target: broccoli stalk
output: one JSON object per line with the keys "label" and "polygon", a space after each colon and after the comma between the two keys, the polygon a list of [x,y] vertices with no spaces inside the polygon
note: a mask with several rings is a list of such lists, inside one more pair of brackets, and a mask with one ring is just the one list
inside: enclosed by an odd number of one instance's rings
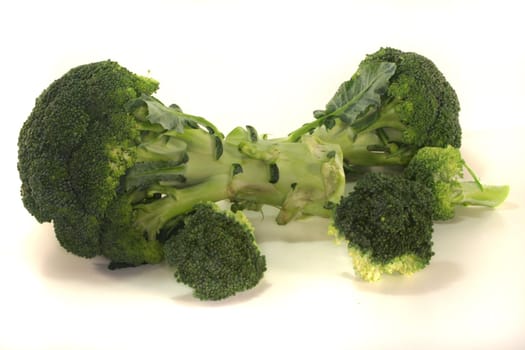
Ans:
{"label": "broccoli stalk", "polygon": [[[182,132],[170,130],[164,131],[161,137],[156,135],[153,141],[141,143],[138,147],[140,151],[135,164],[123,179],[127,191],[135,190],[148,196],[161,196],[158,200],[139,205],[139,222],[141,211],[155,213],[151,216],[157,222],[152,231],[156,231],[172,218],[186,211],[204,199],[215,202],[226,198],[233,202],[236,209],[257,209],[266,204],[281,208],[277,223],[284,224],[302,215],[328,216],[330,203],[337,200],[342,192],[344,183],[341,168],[341,155],[338,146],[321,143],[317,138],[312,137],[306,138],[303,143],[276,142],[258,138],[256,130],[249,126],[245,128],[236,128],[224,139],[215,133],[199,129],[189,129]],[[174,116],[181,112],[167,108],[163,113]],[[162,119],[149,113],[145,117],[151,120]],[[161,110],[157,105],[154,109],[148,106],[149,111]],[[133,113],[138,120],[143,116]],[[150,102],[160,106],[160,102],[156,101]]]}
{"label": "broccoli stalk", "polygon": [[[130,112],[137,120],[158,121],[162,124],[161,132],[153,131],[157,126],[146,125],[146,135],[138,146],[136,162],[121,180],[127,193],[133,191],[133,197],[138,199],[134,207],[136,214],[135,221],[153,240],[161,229],[169,229],[174,218],[188,211],[199,202],[230,200],[236,210],[245,208],[257,210],[263,205],[271,205],[281,209],[276,222],[284,224],[302,215],[329,216],[327,207],[341,195],[344,183],[338,146],[321,144],[315,137],[306,138],[303,143],[275,142],[259,139],[254,128],[237,128],[224,139],[209,125],[207,131],[190,124],[196,118],[183,114],[178,108],[167,108],[151,97],[142,97],[132,102],[134,106]],[[191,126],[185,129],[164,129],[179,124],[172,119],[186,118],[179,122]],[[139,102],[147,103],[145,107]]]}
{"label": "broccoli stalk", "polygon": [[[474,206],[495,207],[503,203],[509,192],[509,185],[490,185],[482,184],[474,172],[466,163],[458,149],[449,145],[445,147],[425,147],[420,149],[404,169],[404,176],[408,179],[419,182],[431,190],[433,197],[433,214],[434,220],[449,220],[455,216],[455,207],[460,206]],[[472,181],[462,181],[465,169],[472,176]]]}
{"label": "broccoli stalk", "polygon": [[225,137],[206,119],[184,113],[177,105],[166,106],[152,96],[158,86],[157,81],[135,75],[114,62],[106,61],[75,67],[48,87],[37,100],[34,109],[21,130],[19,138],[19,171],[22,182],[22,198],[27,209],[40,221],[53,221],[58,242],[67,250],[82,257],[106,256],[117,266],[157,263],[165,257],[161,246],[177,230],[184,215],[200,202],[231,200],[233,209],[257,209],[264,205],[280,207],[278,222],[284,224],[303,215],[329,216],[331,204],[338,200],[345,187],[341,151],[338,145],[326,144],[314,136],[307,137],[300,143],[260,139],[253,127],[237,128]]}
{"label": "broccoli stalk", "polygon": [[493,208],[498,206],[504,202],[508,195],[510,188],[508,185],[491,185],[481,184],[475,181],[461,181],[460,183],[461,189],[451,201],[458,206],[481,206]]}
{"label": "broccoli stalk", "polygon": [[289,140],[298,141],[306,134],[314,134],[326,142],[338,144],[342,147],[344,159],[348,166],[373,166],[406,165],[419,148],[426,146],[436,146],[443,147],[449,144],[459,148],[461,141],[461,129],[458,121],[459,103],[456,93],[439,70],[430,60],[416,53],[409,53],[390,48],[383,48],[368,56],[361,62],[357,71],[350,80],[343,83],[323,110],[314,112],[315,120],[306,124],[289,134]]}

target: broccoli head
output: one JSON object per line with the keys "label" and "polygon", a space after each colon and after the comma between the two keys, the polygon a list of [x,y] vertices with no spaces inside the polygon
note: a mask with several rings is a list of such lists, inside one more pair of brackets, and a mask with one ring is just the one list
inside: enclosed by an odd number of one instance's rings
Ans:
{"label": "broccoli head", "polygon": [[349,81],[344,82],[323,110],[314,112],[316,120],[301,127],[289,135],[290,140],[298,140],[307,133],[314,133],[327,142],[336,143],[342,146],[345,162],[351,166],[406,165],[418,149],[425,146],[435,146],[442,147],[449,144],[459,148],[461,141],[461,130],[458,118],[460,107],[457,94],[433,62],[420,54],[389,48],[383,48],[367,56],[360,64],[358,70]]}
{"label": "broccoli head", "polygon": [[166,261],[175,268],[175,276],[177,280],[193,288],[195,296],[202,300],[220,300],[253,287],[258,284],[266,270],[266,261],[255,241],[254,230],[250,223],[241,211],[234,212],[227,210],[221,210],[216,204],[207,202],[197,205],[185,216],[179,228],[166,242],[164,246]]}
{"label": "broccoli head", "polygon": [[133,117],[128,114],[125,107],[128,102],[144,94],[151,94],[159,87],[156,81],[133,74],[114,62],[106,61],[76,67],[54,82],[39,96],[33,110],[21,129],[19,137],[19,157],[18,168],[22,183],[22,197],[25,207],[40,222],[53,221],[57,238],[65,248],[80,256],[91,257],[101,253],[100,238],[102,219],[109,204],[114,200],[116,191],[120,184],[120,178],[135,161],[135,147],[138,143],[140,133]]}
{"label": "broccoli head", "polygon": [[[495,207],[501,204],[507,197],[509,190],[509,186],[482,185],[474,173],[463,159],[459,149],[449,145],[445,147],[425,147],[420,149],[404,169],[404,176],[408,179],[419,182],[431,190],[433,197],[433,214],[434,220],[445,220],[452,219],[455,215],[455,207],[460,206],[476,206]],[[462,181],[465,169],[473,177],[472,181]]]}
{"label": "broccoli head", "polygon": [[410,181],[397,174],[388,175],[381,173],[367,173],[356,182],[354,190],[341,200],[335,209],[330,233],[348,242],[348,250],[353,262],[354,270],[359,277],[366,281],[374,281],[380,279],[383,274],[399,273],[407,275],[422,269],[429,264],[430,260],[433,255],[432,246],[433,220],[432,222],[431,193],[427,188],[416,182]]}

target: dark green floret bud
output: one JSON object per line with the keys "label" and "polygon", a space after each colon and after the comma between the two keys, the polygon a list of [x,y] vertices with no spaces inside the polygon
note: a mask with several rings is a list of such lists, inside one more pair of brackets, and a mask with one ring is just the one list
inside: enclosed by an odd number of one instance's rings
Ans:
{"label": "dark green floret bud", "polygon": [[152,94],[159,85],[153,79],[137,76],[111,60],[79,66],[72,69],[45,89],[37,99],[33,110],[21,129],[19,137],[18,169],[22,183],[21,193],[25,207],[40,222],[53,221],[57,237],[64,248],[80,256],[92,257],[101,253],[100,241],[101,223],[107,208],[115,198],[120,179],[135,162],[135,147],[140,138],[135,119],[127,113],[125,105],[130,101],[144,94]]}
{"label": "dark green floret bud", "polygon": [[331,233],[348,242],[348,250],[353,262],[354,270],[359,277],[366,281],[374,281],[380,279],[383,274],[399,273],[404,275],[408,275],[422,269],[428,265],[433,254],[432,247],[432,238],[433,228],[431,200],[432,195],[428,189],[416,182],[410,181],[398,175],[388,175],[380,173],[368,173],[357,181],[354,190],[341,200],[335,211]]}
{"label": "dark green floret bud", "polygon": [[220,300],[251,288],[258,284],[266,270],[266,261],[255,241],[254,229],[242,212],[222,211],[217,205],[210,203],[203,203],[195,206],[191,212],[185,215],[183,226],[165,243],[164,248],[167,261],[175,270],[175,276],[177,280],[193,288],[195,297],[204,300]]}

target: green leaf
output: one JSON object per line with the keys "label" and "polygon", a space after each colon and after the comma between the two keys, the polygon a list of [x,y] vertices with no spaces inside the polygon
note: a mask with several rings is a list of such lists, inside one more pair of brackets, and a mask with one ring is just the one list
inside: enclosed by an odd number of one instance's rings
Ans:
{"label": "green leaf", "polygon": [[371,108],[378,107],[381,102],[381,97],[388,87],[389,79],[394,75],[396,68],[396,64],[389,62],[371,62],[360,66],[358,70],[351,79],[345,82],[341,85],[332,99],[327,103],[323,118],[336,116],[348,123],[352,123],[357,117]]}
{"label": "green leaf", "polygon": [[326,106],[326,110],[322,111],[318,110],[314,112],[315,120],[303,126],[289,134],[289,140],[296,143],[302,136],[312,132],[319,127],[324,126],[328,129],[332,128],[335,124],[337,119],[350,124],[354,123],[359,117],[379,107],[381,103],[381,97],[388,87],[390,78],[394,75],[396,68],[396,64],[389,62],[368,62],[365,64],[361,64],[358,71],[353,75],[351,79],[343,83],[339,88],[336,93]]}
{"label": "green leaf", "polygon": [[[147,114],[144,118],[152,124],[159,124],[166,130],[173,130],[180,133],[183,133],[185,127],[194,128],[202,127],[212,134],[220,138],[223,138],[222,133],[218,130],[216,126],[204,118],[184,113],[182,111],[180,107],[174,104],[168,107],[152,96],[142,95],[138,100],[146,104],[147,108]],[[137,105],[137,101],[135,101],[133,105]],[[139,111],[138,107],[134,108]]]}
{"label": "green leaf", "polygon": [[160,102],[156,99],[150,96],[142,96],[141,99],[147,104],[148,110],[147,120],[152,123],[159,124],[166,130],[175,130],[181,133],[184,131],[184,114],[180,110],[180,108],[173,108],[167,107]]}

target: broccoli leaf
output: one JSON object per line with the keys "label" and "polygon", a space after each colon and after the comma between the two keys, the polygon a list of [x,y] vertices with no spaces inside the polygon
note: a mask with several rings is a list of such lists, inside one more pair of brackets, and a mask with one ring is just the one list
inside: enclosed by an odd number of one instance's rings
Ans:
{"label": "broccoli leaf", "polygon": [[175,105],[166,106],[161,102],[152,96],[142,95],[139,100],[146,104],[147,108],[147,112],[146,119],[153,124],[159,124],[166,130],[173,130],[179,133],[183,133],[186,125],[192,128],[197,128],[201,126],[210,133],[219,136],[221,139],[223,136],[214,124],[201,117],[183,113],[179,106]]}
{"label": "broccoli leaf", "polygon": [[184,130],[183,118],[184,114],[179,110],[181,109],[167,107],[160,102],[156,99],[150,96],[142,96],[141,99],[147,104],[148,110],[148,114],[147,119],[152,123],[160,124],[164,129],[169,130],[175,130],[181,134]]}
{"label": "broccoli leaf", "polygon": [[394,75],[396,68],[396,64],[389,62],[370,62],[370,63],[362,65],[357,73],[353,75],[351,79],[343,83],[326,106],[326,110],[320,110],[313,112],[316,120],[303,126],[289,134],[289,138],[292,142],[296,142],[304,135],[312,132],[319,127],[324,125],[327,129],[331,129],[335,124],[337,118],[351,125],[358,118],[371,109],[375,110],[381,105],[381,97],[388,87],[389,79]]}
{"label": "broccoli leaf", "polygon": [[339,88],[333,98],[329,101],[323,114],[327,117],[332,116],[339,117],[348,123],[352,123],[356,118],[371,107],[379,106],[381,101],[381,95],[386,90],[389,80],[395,72],[396,64],[389,62],[384,62],[378,63],[374,63],[363,65],[360,69],[359,73],[355,75],[349,80],[343,83]]}

